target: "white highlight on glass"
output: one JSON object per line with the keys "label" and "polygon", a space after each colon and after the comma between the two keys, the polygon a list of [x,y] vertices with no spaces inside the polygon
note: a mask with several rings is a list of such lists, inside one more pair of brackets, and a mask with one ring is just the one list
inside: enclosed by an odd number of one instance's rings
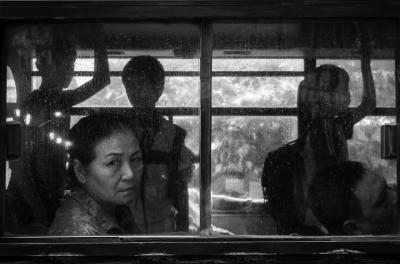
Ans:
{"label": "white highlight on glass", "polygon": [[20,109],[16,109],[15,111],[15,115],[16,117],[20,117],[21,113]]}
{"label": "white highlight on glass", "polygon": [[28,113],[25,117],[25,124],[28,125],[30,124],[31,120],[31,115]]}

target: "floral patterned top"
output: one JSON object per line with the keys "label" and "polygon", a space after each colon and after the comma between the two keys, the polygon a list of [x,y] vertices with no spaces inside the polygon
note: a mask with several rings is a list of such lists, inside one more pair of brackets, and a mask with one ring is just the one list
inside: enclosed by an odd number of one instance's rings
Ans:
{"label": "floral patterned top", "polygon": [[117,224],[117,220],[112,216],[105,212],[105,211],[86,191],[81,191],[79,192],[74,192],[68,197],[62,201],[51,226],[48,233],[50,235],[78,235],[82,236],[87,235],[99,235],[118,234],[122,234],[123,232],[122,228]]}

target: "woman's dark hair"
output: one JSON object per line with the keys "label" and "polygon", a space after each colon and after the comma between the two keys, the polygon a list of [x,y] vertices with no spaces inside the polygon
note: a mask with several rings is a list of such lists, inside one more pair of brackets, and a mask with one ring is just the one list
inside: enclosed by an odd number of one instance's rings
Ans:
{"label": "woman's dark hair", "polygon": [[[70,162],[77,159],[85,166],[89,165],[91,161],[95,158],[95,147],[97,143],[111,135],[116,131],[131,130],[139,142],[140,142],[137,131],[132,125],[129,119],[121,115],[106,113],[101,113],[99,114],[90,115],[78,120],[80,121],[70,129],[69,138],[71,145],[68,149],[69,157]],[[80,185],[74,173],[72,164],[70,163],[68,170],[70,181],[70,187],[74,188],[80,186]]]}
{"label": "woman's dark hair", "polygon": [[354,195],[352,190],[357,186],[357,184],[362,178],[366,171],[366,169],[362,163],[353,161],[346,161],[333,165],[325,170],[318,173],[315,177],[310,187],[309,192],[310,205],[314,214],[318,219],[329,231],[333,235],[343,233],[342,226],[345,221],[358,216],[361,214],[361,209],[359,203]]}
{"label": "woman's dark hair", "polygon": [[137,56],[132,58],[125,66],[122,72],[122,80],[126,88],[131,86],[128,85],[132,78],[144,78],[150,82],[152,88],[157,89],[156,93],[160,96],[163,92],[165,79],[165,72],[163,67],[161,63],[154,57],[146,55],[147,56]]}

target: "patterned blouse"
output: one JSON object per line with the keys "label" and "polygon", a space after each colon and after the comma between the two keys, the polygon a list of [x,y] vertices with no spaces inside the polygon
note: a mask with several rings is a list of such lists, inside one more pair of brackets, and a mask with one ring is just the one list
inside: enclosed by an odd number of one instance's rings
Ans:
{"label": "patterned blouse", "polygon": [[73,192],[71,196],[62,201],[51,226],[48,233],[50,235],[82,235],[80,236],[89,235],[101,235],[122,234],[123,232],[122,228],[117,224],[117,220],[112,216],[105,212],[105,210],[85,191],[78,192]]}

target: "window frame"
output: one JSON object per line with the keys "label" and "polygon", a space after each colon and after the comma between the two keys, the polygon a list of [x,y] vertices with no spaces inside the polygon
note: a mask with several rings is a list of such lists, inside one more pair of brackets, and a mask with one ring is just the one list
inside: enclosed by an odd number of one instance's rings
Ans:
{"label": "window frame", "polygon": [[[119,1],[113,4],[104,0],[96,7],[94,3],[65,1],[59,6],[53,2],[24,2],[19,6],[11,2],[0,3],[0,33],[4,38],[6,26],[13,24],[32,22],[114,22],[120,11],[123,15],[120,20],[132,22],[146,20],[186,22],[193,22],[193,16],[201,26],[201,52],[200,71],[201,101],[199,110],[187,109],[168,109],[164,114],[171,115],[180,111],[184,114],[200,115],[201,133],[200,156],[207,159],[201,163],[201,175],[205,175],[201,181],[202,215],[210,215],[210,206],[211,192],[205,188],[210,184],[211,168],[210,164],[211,142],[211,115],[225,115],[226,109],[212,107],[210,98],[212,74],[211,69],[212,54],[208,48],[212,43],[210,39],[212,22],[224,19],[259,20],[269,16],[280,21],[294,18],[298,19],[321,18],[328,14],[336,19],[344,17],[355,18],[391,18],[397,24],[395,56],[395,73],[400,72],[400,36],[398,15],[400,6],[395,0],[382,9],[377,0],[370,8],[367,2],[356,7],[339,0],[336,8],[320,2],[316,9],[312,9],[311,4],[304,3],[298,6],[292,4],[292,9],[285,12],[286,6],[273,7],[268,10],[261,9],[273,4],[256,1],[254,5],[246,1],[191,1],[185,4],[181,1],[151,1],[147,4],[140,1],[129,3]],[[0,210],[2,214],[0,222],[0,256],[32,256],[65,255],[80,256],[84,255],[101,256],[141,256],[162,254],[171,255],[199,255],[203,254],[220,255],[238,254],[263,255],[280,254],[284,255],[325,254],[333,254],[341,250],[353,254],[400,254],[400,236],[307,237],[278,236],[210,237],[188,236],[123,236],[89,237],[4,237],[4,204],[6,145],[6,64],[7,46],[1,40],[0,81],[0,139],[0,183]],[[396,74],[396,107],[391,109],[376,109],[372,115],[395,115],[397,124],[400,119],[400,95],[399,74]],[[278,109],[260,110],[256,108],[249,108],[246,113],[257,115],[272,115],[276,113],[287,115],[293,115],[293,109]],[[400,181],[400,154],[397,158],[397,183]],[[200,226],[205,227],[211,225],[211,219],[203,218]],[[226,14],[218,15],[220,6],[229,8]],[[80,113],[88,113],[94,109],[76,109]],[[248,8],[250,12],[237,14],[243,7]],[[400,139],[397,143],[397,149],[400,149]],[[111,11],[109,6],[118,7]],[[30,7],[34,9],[29,11],[23,10]],[[165,10],[169,10],[173,13],[166,14]],[[345,11],[338,6],[347,7]],[[396,128],[399,134],[400,128]]]}

